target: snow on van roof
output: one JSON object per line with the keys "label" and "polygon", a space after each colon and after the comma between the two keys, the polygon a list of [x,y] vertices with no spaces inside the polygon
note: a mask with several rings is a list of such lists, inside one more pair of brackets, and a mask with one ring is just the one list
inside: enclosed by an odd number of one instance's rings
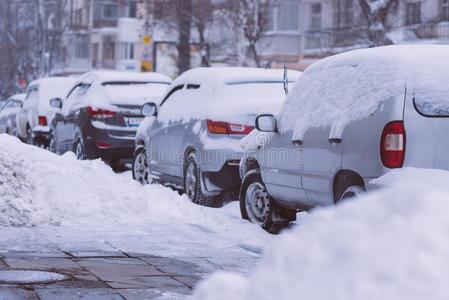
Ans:
{"label": "snow on van roof", "polygon": [[362,119],[375,112],[382,102],[397,99],[403,99],[405,88],[422,98],[437,102],[449,102],[447,83],[449,79],[449,45],[401,45],[355,50],[329,57],[315,63],[307,69],[287,97],[280,118],[280,127],[282,132],[293,130],[293,139],[302,140],[307,128],[332,126],[331,137],[340,137],[345,127],[349,122]]}
{"label": "snow on van roof", "polygon": [[[282,69],[267,69],[257,68],[235,67],[215,67],[213,68],[198,68],[192,69],[184,73],[175,80],[175,84],[184,84],[188,83],[197,84],[201,84],[205,82],[221,82],[227,84],[249,83],[260,82],[283,82],[284,70]],[[288,77],[289,81],[296,81],[301,74],[301,72],[290,70],[288,70]]]}
{"label": "snow on van roof", "polygon": [[98,78],[102,82],[126,81],[147,82],[145,81],[152,82],[161,82],[169,84],[173,81],[167,76],[159,73],[153,72],[147,72],[143,73],[137,72],[115,71],[93,71],[85,74],[83,78],[90,76],[94,76]]}

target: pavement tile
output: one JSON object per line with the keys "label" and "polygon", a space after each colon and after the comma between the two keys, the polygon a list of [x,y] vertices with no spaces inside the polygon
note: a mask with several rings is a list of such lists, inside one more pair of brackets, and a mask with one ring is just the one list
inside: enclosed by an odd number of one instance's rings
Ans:
{"label": "pavement tile", "polygon": [[90,258],[103,257],[127,257],[125,254],[119,251],[70,251],[69,253],[73,256],[79,258],[87,258],[92,257]]}
{"label": "pavement tile", "polygon": [[139,276],[131,277],[119,276],[115,276],[117,277],[112,277],[108,280],[104,280],[108,285],[115,289],[129,289],[150,288],[154,288],[158,289],[169,290],[179,288],[185,288],[186,286],[182,283],[170,277],[166,276]]}
{"label": "pavement tile", "polygon": [[33,290],[29,290],[20,288],[8,288],[0,287],[0,299],[5,300],[39,300],[39,298]]}
{"label": "pavement tile", "polygon": [[116,291],[121,295],[127,300],[150,300],[157,299],[172,300],[176,300],[185,299],[187,295],[191,293],[191,290],[187,288],[174,288],[169,291],[163,291],[156,289],[117,289]]}
{"label": "pavement tile", "polygon": [[30,258],[28,257],[34,258],[38,258],[42,257],[49,258],[69,258],[70,256],[65,253],[61,251],[53,251],[51,252],[6,252],[0,253],[0,256],[4,258]]}
{"label": "pavement tile", "polygon": [[85,288],[49,288],[45,289],[37,289],[36,291],[38,295],[41,300],[76,300],[80,299],[87,300],[123,300],[123,297],[119,295],[116,291],[110,289],[100,288],[87,289]]}
{"label": "pavement tile", "polygon": [[133,258],[86,258],[84,259],[78,259],[77,262],[80,265],[103,280],[107,280],[111,278],[118,277],[147,276],[162,275],[166,275],[155,267],[147,264],[139,259]]}
{"label": "pavement tile", "polygon": [[173,278],[183,283],[191,288],[195,287],[197,283],[201,280],[201,278],[193,276],[173,276]]}
{"label": "pavement tile", "polygon": [[69,258],[49,257],[7,257],[3,259],[11,269],[21,269],[44,270],[56,270],[60,271],[71,272],[82,271],[80,266],[76,264],[73,260]]}
{"label": "pavement tile", "polygon": [[150,264],[157,267],[157,268],[165,273],[172,275],[177,275],[194,276],[198,274],[206,272],[203,268],[193,263],[176,259],[171,258],[153,257],[142,257],[141,259]]}

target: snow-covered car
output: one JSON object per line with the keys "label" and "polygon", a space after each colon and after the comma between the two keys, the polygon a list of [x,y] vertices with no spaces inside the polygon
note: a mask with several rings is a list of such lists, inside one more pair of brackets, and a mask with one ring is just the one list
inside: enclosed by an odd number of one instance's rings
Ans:
{"label": "snow-covered car", "polygon": [[253,130],[254,121],[257,114],[267,110],[279,110],[285,97],[284,83],[296,81],[301,73],[294,71],[288,71],[288,80],[284,80],[284,71],[249,68],[198,68],[186,72],[174,81],[162,99],[161,103],[146,103],[142,108],[142,112],[147,117],[140,126],[136,138],[136,148],[133,167],[133,178],[141,182],[153,181],[171,186],[185,193],[195,203],[208,206],[219,206],[223,195],[238,191],[240,182],[238,166],[243,152],[239,145],[241,139]]}
{"label": "snow-covered car", "polygon": [[25,98],[22,110],[18,113],[17,120],[17,136],[28,143],[31,144],[47,147],[48,145],[50,129],[49,125],[52,121],[55,114],[55,109],[50,104],[50,100],[54,98],[62,98],[66,96],[76,79],[69,77],[50,77],[33,81],[28,85],[26,98]]}
{"label": "snow-covered car", "polygon": [[251,138],[266,141],[247,153],[239,171],[243,181],[240,196],[240,202],[242,217],[260,225],[270,232],[277,232],[295,218],[296,211],[334,204],[373,188],[371,181],[394,168],[411,167],[449,169],[449,140],[447,136],[449,131],[449,65],[447,59],[449,55],[449,46],[393,46],[352,51],[324,59],[314,64],[307,69],[287,97],[280,115],[266,114],[257,116],[255,132]]}
{"label": "snow-covered car", "polygon": [[134,140],[138,126],[143,118],[141,114],[141,107],[149,98],[157,102],[171,83],[171,78],[158,73],[142,73],[111,71],[94,71],[81,76],[72,87],[68,94],[66,99],[53,99],[52,105],[59,109],[51,125],[50,150],[56,153],[64,153],[68,151],[73,151],[79,159],[93,159],[100,158],[114,167],[120,168],[127,163],[131,163],[134,151]]}
{"label": "snow-covered car", "polygon": [[6,133],[12,135],[17,135],[17,129],[16,120],[18,114],[22,108],[24,99],[25,99],[25,94],[18,94],[13,96],[7,100],[5,102],[0,109],[0,133]]}

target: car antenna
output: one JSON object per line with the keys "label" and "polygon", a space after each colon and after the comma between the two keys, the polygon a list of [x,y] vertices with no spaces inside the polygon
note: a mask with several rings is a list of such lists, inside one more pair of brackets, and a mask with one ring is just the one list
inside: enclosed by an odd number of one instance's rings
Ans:
{"label": "car antenna", "polygon": [[287,95],[289,91],[288,88],[288,72],[286,62],[285,60],[284,65],[284,69],[283,82],[285,94]]}

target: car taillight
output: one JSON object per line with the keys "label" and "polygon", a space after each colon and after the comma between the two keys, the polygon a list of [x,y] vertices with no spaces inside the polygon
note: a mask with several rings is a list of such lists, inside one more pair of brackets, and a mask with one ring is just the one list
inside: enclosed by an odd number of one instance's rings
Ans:
{"label": "car taillight", "polygon": [[44,116],[39,116],[38,119],[38,125],[42,126],[46,126],[48,125],[47,120],[48,119]]}
{"label": "car taillight", "polygon": [[96,146],[101,149],[108,149],[112,147],[112,145],[108,143],[100,141],[96,141]]}
{"label": "car taillight", "polygon": [[384,128],[382,134],[380,148],[381,157],[382,163],[385,167],[390,168],[401,168],[403,165],[405,157],[406,141],[406,134],[403,121],[392,121],[387,124]]}
{"label": "car taillight", "polygon": [[233,124],[225,122],[219,121],[213,121],[208,119],[207,121],[206,119],[207,127],[209,132],[215,134],[248,134],[252,131],[254,127],[245,125],[237,124]]}
{"label": "car taillight", "polygon": [[91,118],[102,119],[110,118],[115,116],[117,112],[104,109],[89,107],[87,109],[88,114]]}

